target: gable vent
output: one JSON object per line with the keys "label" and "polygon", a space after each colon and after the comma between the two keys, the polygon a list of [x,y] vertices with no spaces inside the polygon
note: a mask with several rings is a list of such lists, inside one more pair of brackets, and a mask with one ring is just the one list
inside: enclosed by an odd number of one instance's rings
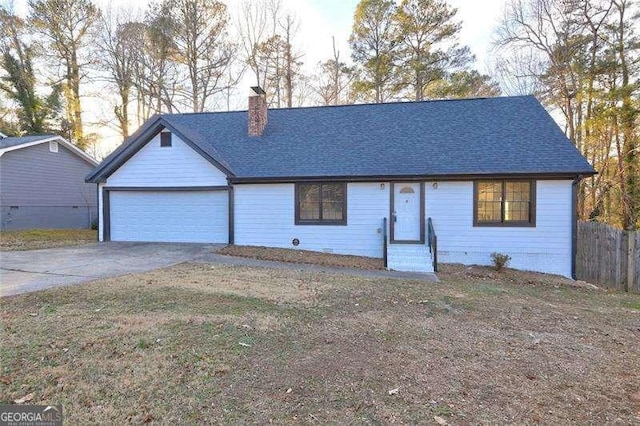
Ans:
{"label": "gable vent", "polygon": [[49,144],[49,151],[55,153],[57,153],[59,149],[58,144],[58,142],[54,141],[50,141]]}

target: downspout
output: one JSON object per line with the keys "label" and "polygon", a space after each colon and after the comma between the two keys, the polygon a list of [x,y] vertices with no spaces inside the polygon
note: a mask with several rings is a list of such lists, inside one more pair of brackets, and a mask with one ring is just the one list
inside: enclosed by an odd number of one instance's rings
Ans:
{"label": "downspout", "polygon": [[234,199],[234,187],[230,184],[228,191],[228,244],[233,246],[235,239],[235,224],[234,213],[235,209],[234,204],[235,200]]}
{"label": "downspout", "polygon": [[577,280],[576,273],[577,241],[577,224],[578,220],[577,213],[578,191],[578,186],[582,178],[581,176],[577,176],[573,181],[572,186],[572,245],[571,270],[571,277],[573,280]]}
{"label": "downspout", "polygon": [[227,177],[228,191],[228,244],[233,245],[235,241],[235,220],[234,216],[235,210],[235,200],[234,187],[229,177]]}

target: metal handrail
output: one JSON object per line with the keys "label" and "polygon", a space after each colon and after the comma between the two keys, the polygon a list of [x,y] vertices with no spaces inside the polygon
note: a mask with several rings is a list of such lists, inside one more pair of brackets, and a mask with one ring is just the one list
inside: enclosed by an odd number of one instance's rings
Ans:
{"label": "metal handrail", "polygon": [[387,268],[388,264],[387,241],[388,237],[387,236],[387,219],[385,216],[383,219],[382,234],[383,232],[383,253],[384,267]]}
{"label": "metal handrail", "polygon": [[430,217],[427,219],[428,241],[429,250],[432,257],[432,263],[434,272],[437,272],[437,268],[438,264],[437,255],[438,252],[437,247],[437,236],[434,228],[432,219]]}

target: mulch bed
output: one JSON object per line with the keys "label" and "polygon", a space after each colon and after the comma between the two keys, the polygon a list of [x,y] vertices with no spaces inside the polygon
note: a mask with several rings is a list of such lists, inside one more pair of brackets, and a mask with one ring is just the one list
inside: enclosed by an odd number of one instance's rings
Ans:
{"label": "mulch bed", "polygon": [[225,255],[263,260],[283,262],[311,264],[323,266],[343,267],[363,269],[384,270],[383,259],[348,255],[340,255],[302,250],[284,249],[255,246],[245,246],[229,245],[216,252]]}

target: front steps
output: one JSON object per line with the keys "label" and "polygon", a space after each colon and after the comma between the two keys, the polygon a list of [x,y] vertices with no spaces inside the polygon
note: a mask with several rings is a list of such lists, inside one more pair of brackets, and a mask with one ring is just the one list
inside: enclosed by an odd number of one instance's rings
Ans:
{"label": "front steps", "polygon": [[425,244],[387,244],[387,269],[391,270],[409,272],[416,272],[433,273],[432,257],[429,251],[429,247]]}

